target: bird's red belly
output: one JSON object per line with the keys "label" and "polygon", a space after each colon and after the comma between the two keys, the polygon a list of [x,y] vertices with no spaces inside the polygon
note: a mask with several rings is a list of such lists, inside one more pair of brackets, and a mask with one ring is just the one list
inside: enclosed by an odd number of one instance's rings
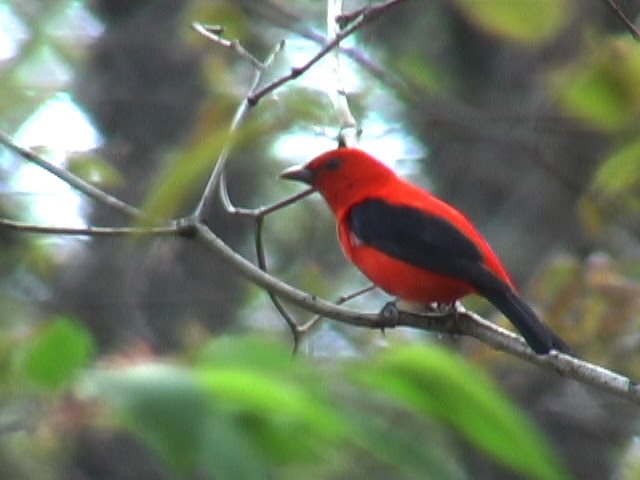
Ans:
{"label": "bird's red belly", "polygon": [[357,267],[375,284],[387,292],[404,300],[417,303],[426,304],[433,302],[450,303],[476,291],[468,282],[431,272],[391,257],[377,250],[364,245],[358,245],[350,248],[346,253]]}

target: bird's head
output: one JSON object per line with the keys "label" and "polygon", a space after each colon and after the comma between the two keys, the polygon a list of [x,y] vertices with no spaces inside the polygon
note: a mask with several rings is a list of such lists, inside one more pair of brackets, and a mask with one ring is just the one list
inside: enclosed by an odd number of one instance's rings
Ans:
{"label": "bird's head", "polygon": [[375,191],[376,188],[383,185],[391,179],[396,178],[395,173],[385,165],[362,150],[351,148],[340,148],[323,153],[302,166],[295,166],[286,170],[281,174],[281,178],[303,182],[311,186],[320,192],[332,209],[336,212],[351,205]]}

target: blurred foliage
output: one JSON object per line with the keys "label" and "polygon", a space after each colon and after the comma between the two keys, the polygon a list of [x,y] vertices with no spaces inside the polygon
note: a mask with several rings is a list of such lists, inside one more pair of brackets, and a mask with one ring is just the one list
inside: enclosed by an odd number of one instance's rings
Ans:
{"label": "blurred foliage", "polygon": [[27,378],[42,386],[53,389],[59,388],[70,382],[79,371],[89,363],[94,352],[93,338],[79,323],[68,318],[55,318],[51,323],[46,325],[26,347],[26,351],[22,360],[23,368]]}
{"label": "blurred foliage", "polygon": [[632,480],[640,478],[640,441],[636,438],[629,446],[623,458],[618,478],[622,480]]}
{"label": "blurred foliage", "polygon": [[[396,478],[460,478],[454,447],[442,430],[446,428],[509,467],[532,478],[549,479],[566,478],[566,474],[539,434],[484,375],[450,352],[434,346],[399,345],[375,355],[346,362],[316,362],[303,357],[291,358],[290,346],[261,337],[232,336],[209,340],[183,358],[156,357],[141,350],[103,359],[100,363],[78,375],[91,357],[93,349],[89,334],[74,321],[61,317],[34,332],[33,336],[8,347],[19,360],[16,381],[25,372],[24,380],[58,391],[61,401],[51,403],[44,416],[28,419],[34,404],[46,402],[46,390],[30,394],[31,400],[12,410],[20,430],[38,422],[38,431],[25,430],[21,443],[29,450],[59,451],[55,433],[79,431],[87,427],[124,429],[138,438],[181,475],[190,476],[200,471],[219,479],[293,478],[333,478],[345,474],[357,479],[362,465],[374,465]],[[0,436],[0,452],[10,447],[10,436]],[[16,470],[27,469],[34,458],[26,457]],[[25,393],[14,389],[10,395],[22,398]],[[49,456],[39,458],[45,471]]]}
{"label": "blurred foliage", "polygon": [[[88,371],[76,390],[85,403],[98,402],[115,413],[120,425],[139,437],[183,474],[204,471],[218,479],[268,478],[277,473],[278,478],[333,478],[339,474],[352,475],[359,470],[359,462],[378,462],[396,478],[458,478],[459,473],[451,460],[452,453],[440,439],[438,449],[429,445],[432,429],[427,420],[449,426],[453,432],[484,450],[498,461],[532,478],[549,479],[566,478],[566,474],[534,428],[482,374],[451,353],[436,347],[398,346],[381,354],[341,364],[320,364],[301,357],[292,359],[288,346],[264,338],[236,336],[212,340],[191,354],[191,361],[178,363],[152,358],[130,364],[112,360],[111,367]],[[397,418],[407,416],[422,424],[424,429],[398,428]],[[354,381],[345,383],[345,374]]]}
{"label": "blurred foliage", "polygon": [[569,0],[520,0],[516,2],[511,0],[456,0],[454,2],[469,19],[488,31],[513,40],[529,44],[533,44],[545,41],[556,35],[565,26],[569,19],[573,2]]}
{"label": "blurred foliage", "polygon": [[[625,197],[640,194],[640,141],[636,141],[630,144],[623,145],[618,151],[606,158],[594,176],[593,183],[594,189],[608,195]],[[639,205],[636,198],[635,206],[638,207]]]}
{"label": "blurred foliage", "polygon": [[583,58],[574,64],[558,70],[552,78],[559,101],[567,112],[579,118],[595,128],[606,130],[620,130],[638,126],[640,119],[640,86],[637,80],[640,76],[640,44],[628,36],[611,38],[597,44],[588,50]]}
{"label": "blurred foliage", "polygon": [[103,158],[97,155],[88,153],[70,155],[67,159],[67,166],[68,170],[86,181],[102,188],[108,189],[123,185],[125,182],[123,175],[116,168]]}
{"label": "blurred foliage", "polygon": [[[512,407],[509,401],[491,387],[491,382],[479,372],[445,350],[434,347],[428,348],[414,345],[400,350],[389,350],[368,369],[358,368],[355,375],[375,390],[386,392],[412,408],[422,411],[453,427],[456,431],[500,461],[523,473],[536,478],[561,478],[565,475],[540,437],[532,430],[524,417]],[[528,452],[525,456],[520,452]]]}
{"label": "blurred foliage", "polygon": [[639,341],[638,326],[640,322],[640,262],[636,260],[623,264],[615,261],[604,253],[594,253],[584,262],[572,256],[561,256],[553,259],[542,269],[532,283],[532,297],[544,308],[545,318],[564,339],[583,356],[597,364],[636,378],[640,377]]}
{"label": "blurred foliage", "polygon": [[450,88],[449,82],[453,80],[436,65],[432,63],[426,58],[411,54],[399,56],[396,60],[398,70],[406,80],[417,86],[421,89],[442,93],[446,93]]}
{"label": "blurred foliage", "polygon": [[634,140],[629,143],[624,144],[606,158],[595,173],[589,189],[580,201],[580,211],[584,224],[593,233],[597,235],[602,234],[606,227],[616,221],[625,221],[632,220],[640,215],[640,141]]}

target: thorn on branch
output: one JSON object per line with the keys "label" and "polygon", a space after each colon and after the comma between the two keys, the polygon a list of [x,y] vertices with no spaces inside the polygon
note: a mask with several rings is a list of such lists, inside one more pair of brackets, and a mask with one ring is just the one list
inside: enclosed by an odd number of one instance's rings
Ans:
{"label": "thorn on branch", "polygon": [[306,70],[301,67],[293,67],[291,68],[290,77],[291,79],[295,79],[297,78],[305,72],[305,71]]}

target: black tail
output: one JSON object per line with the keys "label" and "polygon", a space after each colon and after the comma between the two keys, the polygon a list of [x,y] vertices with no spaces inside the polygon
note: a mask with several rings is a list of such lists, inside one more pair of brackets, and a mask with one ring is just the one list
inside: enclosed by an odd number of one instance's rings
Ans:
{"label": "black tail", "polygon": [[568,345],[540,320],[531,307],[512,290],[505,285],[506,288],[488,294],[482,293],[488,300],[506,316],[522,335],[533,351],[537,354],[546,354],[552,349],[565,353],[570,353],[570,349]]}

